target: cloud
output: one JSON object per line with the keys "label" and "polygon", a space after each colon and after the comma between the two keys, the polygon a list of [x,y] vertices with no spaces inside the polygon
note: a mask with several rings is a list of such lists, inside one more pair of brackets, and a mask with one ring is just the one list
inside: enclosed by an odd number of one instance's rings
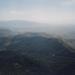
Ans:
{"label": "cloud", "polygon": [[47,9],[43,8],[45,9],[38,8],[34,8],[36,9],[28,10],[20,10],[22,11],[18,10],[11,10],[4,12],[0,13],[0,20],[21,20],[32,21],[42,23],[55,24],[72,24],[74,22],[75,18],[75,12],[70,11],[70,12],[64,10],[53,8]]}

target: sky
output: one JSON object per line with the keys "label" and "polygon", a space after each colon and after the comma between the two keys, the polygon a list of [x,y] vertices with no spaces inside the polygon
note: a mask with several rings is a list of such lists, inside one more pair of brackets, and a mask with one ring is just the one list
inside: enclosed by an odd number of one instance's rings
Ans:
{"label": "sky", "polygon": [[75,20],[74,22],[75,18],[75,0],[0,0],[0,21],[16,20],[20,20],[31,21],[41,23],[55,24],[53,25],[57,24],[55,25],[62,24],[67,24],[65,25],[70,24],[75,24]]}

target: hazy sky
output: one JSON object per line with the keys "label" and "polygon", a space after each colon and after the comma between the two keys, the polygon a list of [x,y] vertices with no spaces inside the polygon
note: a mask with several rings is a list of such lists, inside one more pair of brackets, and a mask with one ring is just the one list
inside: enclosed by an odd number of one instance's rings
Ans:
{"label": "hazy sky", "polygon": [[74,22],[75,18],[75,0],[0,0],[0,20],[22,20],[31,21],[43,23],[56,24],[75,24],[75,20]]}

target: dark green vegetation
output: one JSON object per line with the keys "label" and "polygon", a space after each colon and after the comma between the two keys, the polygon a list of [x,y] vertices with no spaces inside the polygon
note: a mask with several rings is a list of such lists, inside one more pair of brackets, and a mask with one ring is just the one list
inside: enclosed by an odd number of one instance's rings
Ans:
{"label": "dark green vegetation", "polygon": [[9,36],[2,36],[0,33],[0,75],[75,75],[75,53],[72,52],[67,48],[60,42],[59,42],[60,40],[55,38],[51,36],[52,37],[48,37],[46,34],[30,33],[26,33],[24,34],[17,35],[15,36],[11,36],[11,38],[9,34]]}

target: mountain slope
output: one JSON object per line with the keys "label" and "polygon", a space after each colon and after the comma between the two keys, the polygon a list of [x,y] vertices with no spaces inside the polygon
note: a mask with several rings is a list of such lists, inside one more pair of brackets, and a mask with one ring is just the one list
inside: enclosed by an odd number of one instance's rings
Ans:
{"label": "mountain slope", "polygon": [[[63,75],[66,75],[68,72],[68,75],[69,75],[68,71],[70,70],[69,64],[70,65],[75,63],[75,53],[69,51],[68,48],[67,48],[60,42],[58,41],[61,40],[54,37],[49,35],[49,37],[47,34],[37,33],[24,33],[26,34],[22,34],[14,36],[11,40],[11,43],[7,46],[5,51],[0,51],[0,66],[2,67],[0,71],[1,71],[2,74],[3,72],[8,74],[8,72],[12,73],[13,72],[16,74],[17,73],[17,75],[19,75],[18,73],[20,73],[20,75],[35,75],[35,74],[37,75],[41,74],[39,75],[62,75],[62,73],[68,65],[69,68],[67,68],[66,73]],[[70,73],[71,75],[72,75],[74,74],[71,74],[73,69],[72,69]],[[5,70],[7,68],[9,69]],[[3,68],[5,67],[5,69]]]}

